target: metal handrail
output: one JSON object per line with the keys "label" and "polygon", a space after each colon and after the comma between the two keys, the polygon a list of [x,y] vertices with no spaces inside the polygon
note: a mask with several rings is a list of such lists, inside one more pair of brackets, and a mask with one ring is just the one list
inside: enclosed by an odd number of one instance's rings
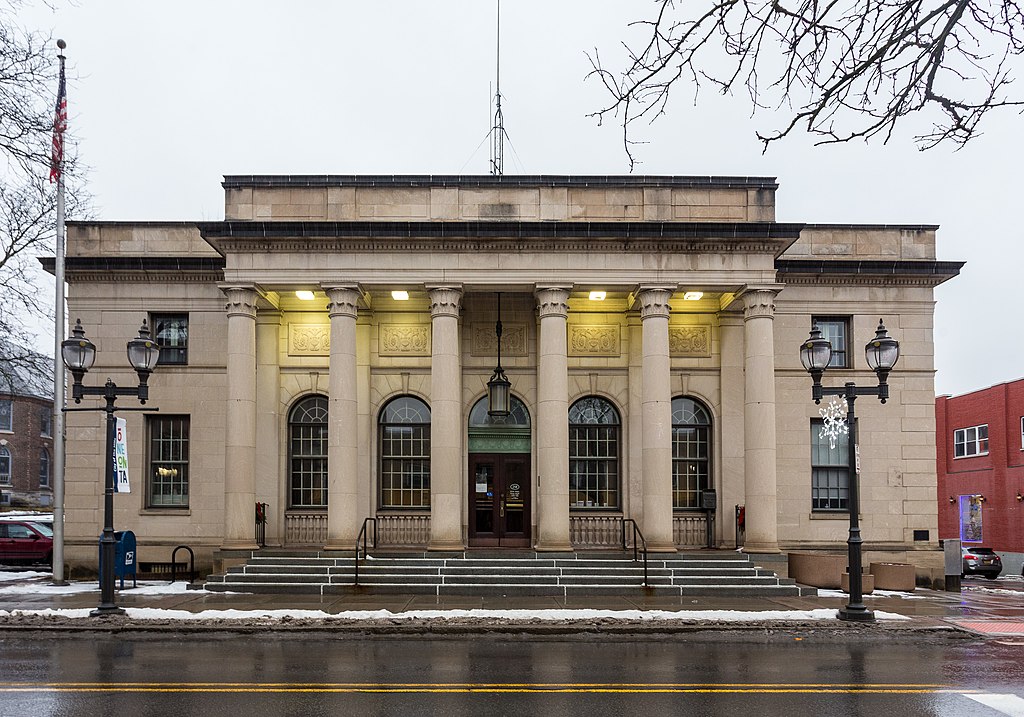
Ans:
{"label": "metal handrail", "polygon": [[362,545],[362,557],[369,557],[368,549],[369,549],[368,541],[369,535],[367,529],[368,524],[372,522],[373,526],[372,534],[373,538],[372,545],[375,549],[378,541],[378,534],[377,521],[375,517],[369,517],[365,519],[356,541],[356,547],[354,561],[354,585],[358,585],[359,573],[360,545]]}
{"label": "metal handrail", "polygon": [[623,551],[628,548],[626,533],[626,522],[632,524],[632,545],[634,556],[634,561],[638,561],[638,546],[642,544],[642,549],[644,572],[643,586],[648,586],[648,553],[646,540],[642,534],[635,520],[631,519],[623,518],[621,526],[622,544]]}

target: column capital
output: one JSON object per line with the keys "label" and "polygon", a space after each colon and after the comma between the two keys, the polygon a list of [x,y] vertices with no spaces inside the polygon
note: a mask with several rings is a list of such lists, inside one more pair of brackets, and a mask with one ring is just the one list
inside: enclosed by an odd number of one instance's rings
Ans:
{"label": "column capital", "polygon": [[744,312],[744,320],[749,320],[755,318],[773,318],[775,310],[775,298],[781,289],[783,285],[767,285],[763,286],[747,286],[742,289],[739,298],[743,300]]}
{"label": "column capital", "polygon": [[358,303],[363,294],[358,284],[344,284],[340,285],[321,285],[327,295],[329,302],[327,306],[329,317],[342,316],[353,318],[358,318]]}
{"label": "column capital", "polygon": [[635,294],[641,305],[641,320],[655,317],[668,318],[670,313],[669,301],[676,287],[672,286],[639,286]]}
{"label": "column capital", "polygon": [[569,308],[568,301],[571,285],[558,285],[554,286],[539,285],[535,286],[535,296],[537,300],[538,314],[540,318],[553,316],[567,318]]}
{"label": "column capital", "polygon": [[426,285],[430,302],[430,310],[432,318],[448,316],[458,318],[461,310],[461,299],[464,291],[460,285]]}
{"label": "column capital", "polygon": [[225,308],[228,316],[245,316],[255,319],[257,311],[257,303],[258,293],[254,285],[221,285],[220,288],[227,298]]}

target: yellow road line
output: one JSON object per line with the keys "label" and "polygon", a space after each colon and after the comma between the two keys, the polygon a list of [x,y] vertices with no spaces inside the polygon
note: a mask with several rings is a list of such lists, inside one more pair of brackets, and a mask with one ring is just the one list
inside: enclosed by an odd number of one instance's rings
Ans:
{"label": "yellow road line", "polygon": [[200,682],[109,682],[64,681],[60,682],[0,682],[0,688],[37,686],[58,687],[158,687],[162,688],[221,687],[261,687],[360,688],[364,687],[385,688],[614,688],[831,688],[837,689],[850,688],[953,689],[952,685],[937,683],[713,683],[694,682],[674,683],[605,682],[505,683],[432,683],[322,682],[226,682],[220,681]]}

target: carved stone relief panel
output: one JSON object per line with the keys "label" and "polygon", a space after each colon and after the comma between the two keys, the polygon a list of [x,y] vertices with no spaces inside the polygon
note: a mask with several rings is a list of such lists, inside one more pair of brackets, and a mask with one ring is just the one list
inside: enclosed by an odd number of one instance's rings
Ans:
{"label": "carved stone relief panel", "polygon": [[705,358],[711,356],[711,327],[704,325],[694,325],[690,326],[670,326],[669,331],[670,353],[672,357],[682,357]]}
{"label": "carved stone relief panel", "polygon": [[430,329],[429,325],[421,324],[380,324],[379,329],[379,337],[378,354],[382,356],[431,356]]}
{"label": "carved stone relief panel", "polygon": [[330,352],[330,324],[315,325],[307,324],[289,324],[288,331],[288,355],[293,356],[327,356]]}
{"label": "carved stone relief panel", "polygon": [[616,357],[620,355],[620,327],[616,325],[569,325],[568,355],[577,357],[591,356]]}
{"label": "carved stone relief panel", "polygon": [[[506,322],[502,321],[501,356],[527,356],[527,349],[528,329],[525,323]],[[471,328],[471,338],[470,351],[472,356],[495,356],[497,349],[497,341],[494,322],[489,324],[473,324]]]}

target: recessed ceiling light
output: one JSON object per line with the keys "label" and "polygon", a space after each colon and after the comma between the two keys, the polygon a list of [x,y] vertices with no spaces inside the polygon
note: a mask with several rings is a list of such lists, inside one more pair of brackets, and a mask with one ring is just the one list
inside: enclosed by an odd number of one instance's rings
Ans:
{"label": "recessed ceiling light", "polygon": [[697,291],[684,292],[684,300],[696,301],[702,299],[703,295],[703,292]]}
{"label": "recessed ceiling light", "polygon": [[401,301],[405,301],[409,299],[409,295],[408,291],[400,290],[396,290],[391,292],[393,300]]}
{"label": "recessed ceiling light", "polygon": [[589,294],[589,299],[593,301],[601,301],[605,300],[606,296],[606,291],[591,291]]}
{"label": "recessed ceiling light", "polygon": [[300,300],[309,301],[314,300],[315,296],[313,291],[301,290],[294,293]]}

